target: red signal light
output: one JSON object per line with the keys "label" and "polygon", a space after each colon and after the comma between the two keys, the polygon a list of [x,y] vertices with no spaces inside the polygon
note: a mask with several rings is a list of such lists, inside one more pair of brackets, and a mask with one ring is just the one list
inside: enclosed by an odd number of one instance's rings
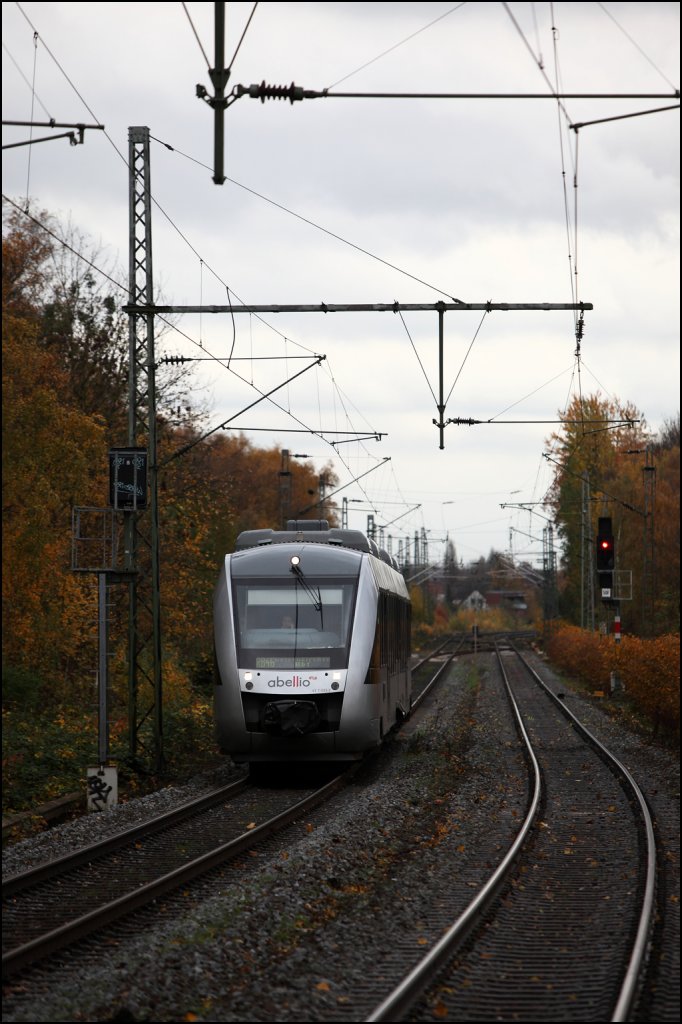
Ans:
{"label": "red signal light", "polygon": [[614,554],[615,556],[614,540],[613,536],[609,534],[600,534],[597,538],[597,572],[613,571],[614,567],[615,561]]}

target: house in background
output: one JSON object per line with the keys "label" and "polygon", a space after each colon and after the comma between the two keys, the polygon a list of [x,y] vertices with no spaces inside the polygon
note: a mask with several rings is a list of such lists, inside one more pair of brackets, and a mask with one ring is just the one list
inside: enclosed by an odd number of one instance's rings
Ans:
{"label": "house in background", "polygon": [[483,595],[477,590],[473,590],[470,595],[459,603],[458,609],[477,610],[481,611],[488,609],[488,603]]}
{"label": "house in background", "polygon": [[523,592],[508,590],[502,590],[498,591],[490,591],[486,594],[487,606],[491,608],[498,607],[521,614],[525,613],[528,609],[526,598]]}

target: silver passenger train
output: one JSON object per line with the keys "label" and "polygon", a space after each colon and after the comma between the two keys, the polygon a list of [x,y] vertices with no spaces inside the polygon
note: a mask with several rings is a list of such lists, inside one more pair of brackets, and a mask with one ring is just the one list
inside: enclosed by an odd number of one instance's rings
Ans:
{"label": "silver passenger train", "polygon": [[385,735],[410,709],[410,634],[411,608],[408,590],[395,560],[359,531],[330,528],[327,521],[289,521],[285,531],[257,530],[240,533],[234,553],[226,555],[214,594],[215,684],[215,720],[219,747],[237,763],[355,760],[381,743]]}

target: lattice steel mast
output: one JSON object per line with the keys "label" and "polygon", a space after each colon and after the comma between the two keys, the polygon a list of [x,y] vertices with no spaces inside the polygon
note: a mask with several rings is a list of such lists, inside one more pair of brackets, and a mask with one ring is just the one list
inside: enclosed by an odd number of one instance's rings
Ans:
{"label": "lattice steel mast", "polygon": [[[155,769],[163,767],[163,742],[158,513],[154,314],[150,312],[141,313],[129,309],[129,391],[128,442],[131,447],[147,447],[149,463],[149,506],[147,510],[128,513],[125,518],[125,569],[131,573],[129,585],[129,748],[132,759],[138,759],[143,751],[153,755]],[[153,292],[149,128],[132,126],[129,130],[129,302],[132,307],[153,304]],[[142,727],[147,720],[151,720],[153,752],[148,749]]]}

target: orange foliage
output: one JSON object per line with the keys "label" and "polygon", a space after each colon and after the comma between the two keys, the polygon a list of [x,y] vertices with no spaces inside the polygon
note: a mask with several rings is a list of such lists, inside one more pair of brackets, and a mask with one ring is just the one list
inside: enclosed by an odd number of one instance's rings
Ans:
{"label": "orange foliage", "polygon": [[[616,551],[616,570],[622,574],[625,591],[632,585],[621,610],[624,629],[659,634],[679,631],[680,523],[679,506],[680,484],[679,432],[671,431],[657,443],[652,441],[643,415],[632,405],[596,396],[575,397],[565,413],[561,431],[548,439],[556,454],[554,480],[550,493],[562,546],[562,615],[575,623],[580,621],[586,553],[585,543],[594,544],[600,516],[612,517]],[[622,419],[624,424],[608,430],[585,430],[583,421],[605,422]],[[588,482],[590,502],[587,506],[583,489]]]}
{"label": "orange foliage", "polygon": [[[103,473],[99,473],[103,435],[102,426],[70,405],[59,391],[63,378],[52,356],[39,349],[26,322],[3,322],[3,656],[11,665],[40,665],[49,672],[63,658],[71,658],[73,647],[71,631],[65,629],[64,615],[74,620],[75,610],[69,608],[70,596],[78,589],[69,577],[70,559],[71,507],[75,504],[94,504],[103,491]],[[80,617],[77,637],[88,617]]]}
{"label": "orange foliage", "polygon": [[626,634],[617,643],[613,636],[605,636],[564,624],[551,635],[546,645],[547,654],[555,664],[567,673],[599,688],[608,688],[612,671],[617,673],[624,685],[627,695],[653,722],[655,728],[662,727],[668,734],[679,735],[680,712],[679,705],[680,634],[671,634],[649,640]]}
{"label": "orange foliage", "polygon": [[[234,513],[232,543],[240,531],[267,528],[282,529],[289,518],[328,519],[331,525],[336,525],[334,506],[328,501],[320,502],[320,478],[325,477],[328,491],[332,491],[339,481],[331,466],[326,466],[319,475],[311,462],[300,462],[292,455],[285,460],[279,447],[256,449],[243,434],[233,436],[224,436],[217,439],[210,445],[208,461],[212,478],[222,480],[227,488]],[[225,550],[231,550],[232,544],[227,542]]]}

